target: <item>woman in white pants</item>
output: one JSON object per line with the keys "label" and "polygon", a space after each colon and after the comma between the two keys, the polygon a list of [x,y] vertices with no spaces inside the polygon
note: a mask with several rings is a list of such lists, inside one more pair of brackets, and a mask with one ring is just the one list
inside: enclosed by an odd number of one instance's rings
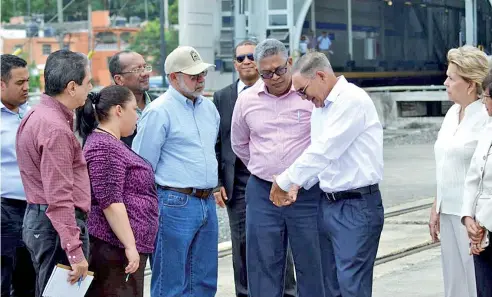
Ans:
{"label": "woman in white pants", "polygon": [[[471,245],[470,246],[471,250],[474,255],[474,259],[477,289],[477,293],[478,297],[492,297],[492,245],[490,242],[490,232],[492,232],[492,121],[489,121],[479,140],[477,147],[472,159],[465,183],[464,200],[462,210],[462,222],[466,226]],[[492,118],[492,70],[485,81],[483,87],[484,91],[482,97],[488,113]],[[489,234],[489,243],[488,247],[482,246],[482,242],[487,233]]]}
{"label": "woman in white pants", "polygon": [[488,119],[488,115],[479,97],[482,91],[481,84],[488,72],[488,63],[487,56],[475,47],[465,46],[449,50],[447,57],[448,61],[447,78],[444,83],[449,99],[455,103],[446,114],[437,138],[434,148],[436,164],[437,195],[431,210],[429,225],[430,234],[434,242],[441,241],[442,262],[445,297],[476,297],[476,290],[473,260],[469,253],[469,242],[466,229],[461,223],[461,211],[463,199],[465,177],[481,131],[484,127]]}

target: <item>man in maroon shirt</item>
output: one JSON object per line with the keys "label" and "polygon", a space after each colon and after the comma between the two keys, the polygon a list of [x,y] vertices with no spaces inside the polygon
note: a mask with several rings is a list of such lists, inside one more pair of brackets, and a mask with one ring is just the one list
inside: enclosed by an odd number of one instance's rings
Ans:
{"label": "man in maroon shirt", "polygon": [[89,92],[92,88],[90,71],[87,58],[83,55],[66,50],[53,52],[47,59],[44,75],[45,81],[45,93],[41,97],[41,102],[24,117],[17,133],[16,149],[19,167],[26,194],[28,205],[23,224],[23,239],[30,252],[37,275],[36,288],[36,296],[41,296],[54,267],[58,263],[71,265],[72,269],[69,280],[72,284],[85,277],[88,270],[88,234],[86,228],[86,220],[90,207],[90,186],[86,162],[83,156],[81,147],[73,132],[73,110],[83,105]]}

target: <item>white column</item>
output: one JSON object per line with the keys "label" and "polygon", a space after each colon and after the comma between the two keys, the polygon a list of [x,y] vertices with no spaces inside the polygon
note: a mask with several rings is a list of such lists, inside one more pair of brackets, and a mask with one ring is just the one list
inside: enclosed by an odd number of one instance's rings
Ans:
{"label": "white column", "polygon": [[348,20],[347,24],[348,40],[348,51],[350,60],[353,60],[353,43],[352,24],[352,0],[347,0],[347,4]]}
{"label": "white column", "polygon": [[314,33],[315,35],[316,29],[316,24],[315,7],[315,0],[312,0],[310,9],[311,13],[311,20],[310,25],[311,29]]}
{"label": "white column", "polygon": [[244,0],[234,0],[234,11],[233,9],[234,15],[234,46],[246,39],[246,17],[244,13]]}
{"label": "white column", "polygon": [[[179,16],[179,45],[185,45],[194,47],[198,51],[204,62],[214,64],[214,43],[215,39],[210,37],[213,32],[214,14],[217,13],[217,0],[202,0],[198,1],[194,0],[179,0],[178,6]],[[207,88],[213,82],[207,78],[206,83]]]}
{"label": "white column", "polygon": [[476,14],[474,10],[477,8],[474,4],[476,4],[475,0],[465,0],[465,9],[466,31],[466,35],[465,33],[466,39],[466,44],[469,45],[476,45],[476,39],[475,41],[476,32],[475,34],[476,28],[476,19],[474,18]]}

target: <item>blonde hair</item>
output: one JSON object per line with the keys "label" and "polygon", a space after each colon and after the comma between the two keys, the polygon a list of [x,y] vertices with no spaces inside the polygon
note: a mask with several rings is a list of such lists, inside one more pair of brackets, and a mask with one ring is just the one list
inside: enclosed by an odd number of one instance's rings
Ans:
{"label": "blonde hair", "polygon": [[467,45],[461,47],[452,49],[447,53],[448,64],[455,64],[457,67],[457,74],[467,81],[475,83],[476,87],[477,94],[481,95],[482,91],[482,83],[485,77],[487,76],[489,68],[489,63],[487,55],[475,47]]}

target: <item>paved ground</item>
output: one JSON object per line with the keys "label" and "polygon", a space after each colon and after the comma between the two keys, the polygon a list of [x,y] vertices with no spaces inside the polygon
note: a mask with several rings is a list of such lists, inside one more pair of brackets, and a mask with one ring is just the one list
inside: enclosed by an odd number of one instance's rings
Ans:
{"label": "paved ground", "polygon": [[[376,266],[374,272],[374,278],[373,297],[400,296],[404,297],[443,296],[443,287],[440,258],[440,248],[437,247],[381,264]],[[386,258],[390,255],[394,255],[413,247],[422,246],[430,243],[427,226],[425,225],[428,215],[428,209],[417,211],[386,219],[377,255],[378,259]],[[216,297],[234,297],[234,283],[231,256],[219,258],[218,279],[218,289]],[[424,199],[417,202],[406,204],[403,208],[419,205],[425,205],[431,199]],[[146,297],[149,297],[150,277],[146,277]],[[387,208],[388,211],[397,210],[398,207]]]}

